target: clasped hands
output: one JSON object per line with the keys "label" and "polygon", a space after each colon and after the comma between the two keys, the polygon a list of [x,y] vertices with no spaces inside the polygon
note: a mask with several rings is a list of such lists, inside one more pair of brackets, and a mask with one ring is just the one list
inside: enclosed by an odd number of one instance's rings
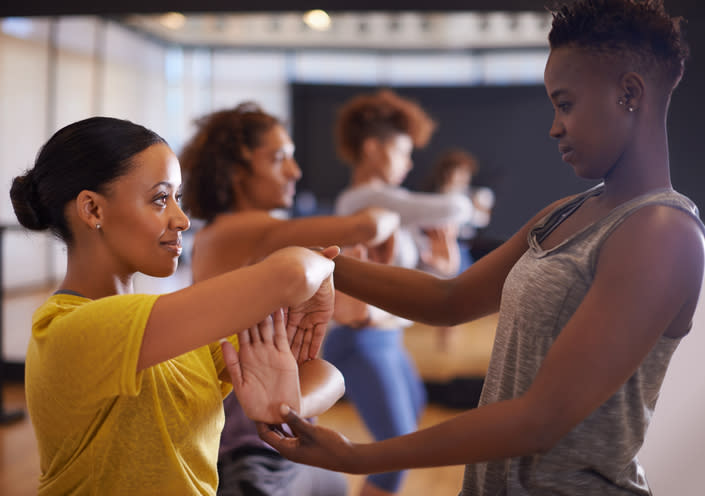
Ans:
{"label": "clasped hands", "polygon": [[[332,272],[322,282],[312,297],[295,306],[278,310],[261,322],[239,333],[239,352],[226,339],[221,343],[225,364],[231,376],[234,391],[245,413],[250,419],[271,424],[283,422],[280,406],[284,403],[297,411],[302,411],[302,398],[299,377],[299,364],[316,357],[321,347],[328,323],[333,313],[335,293]],[[323,256],[333,258],[340,252],[336,246],[320,251]]]}

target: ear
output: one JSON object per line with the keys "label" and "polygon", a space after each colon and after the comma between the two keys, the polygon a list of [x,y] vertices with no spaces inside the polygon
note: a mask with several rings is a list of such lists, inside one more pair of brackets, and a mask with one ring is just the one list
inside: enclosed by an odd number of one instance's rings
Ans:
{"label": "ear", "polygon": [[639,109],[643,101],[645,85],[643,78],[637,72],[628,72],[622,76],[620,83],[621,89],[623,92],[625,101],[628,106],[631,106],[633,110]]}
{"label": "ear", "polygon": [[79,221],[84,223],[91,230],[95,229],[103,223],[104,217],[103,207],[104,201],[104,197],[98,193],[88,190],[82,190],[78,195],[76,199],[76,210]]}
{"label": "ear", "polygon": [[380,153],[382,149],[382,144],[380,140],[376,137],[366,137],[362,143],[361,152],[361,157],[363,160],[368,159],[376,159]]}
{"label": "ear", "polygon": [[[245,164],[234,164],[232,167],[232,171],[230,175],[231,179],[231,184],[234,186],[244,179],[250,172]],[[252,164],[253,154],[252,150],[243,144],[240,148],[241,156],[247,164]]]}

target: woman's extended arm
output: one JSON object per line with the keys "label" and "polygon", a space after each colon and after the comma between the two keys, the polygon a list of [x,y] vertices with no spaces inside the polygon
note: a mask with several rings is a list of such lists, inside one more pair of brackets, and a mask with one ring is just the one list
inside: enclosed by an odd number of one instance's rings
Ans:
{"label": "woman's extended arm", "polygon": [[403,436],[369,444],[355,444],[331,430],[309,424],[288,413],[284,420],[293,428],[296,438],[286,438],[260,425],[260,436],[287,457],[297,461],[337,470],[355,473],[381,472],[409,468],[478,462],[546,451],[607,400],[630,378],[661,336],[679,337],[689,327],[701,287],[705,252],[703,236],[694,222],[685,215],[667,207],[655,207],[635,213],[607,240],[602,249],[593,284],[575,314],[561,332],[546,356],[529,390],[522,396],[471,410],[441,424]]}
{"label": "woman's extended arm", "polygon": [[213,277],[176,292],[160,296],[155,303],[145,329],[138,364],[138,370],[142,369],[248,328],[264,319],[278,308],[299,305],[316,293],[322,282],[328,279],[333,269],[333,262],[319,253],[304,248],[290,247],[276,252],[260,263]]}
{"label": "woman's extended arm", "polygon": [[285,246],[295,245],[304,246],[328,246],[333,245],[346,246],[361,243],[373,246],[385,241],[398,228],[400,221],[397,213],[381,208],[369,207],[347,216],[315,216],[299,218],[284,221],[273,219],[275,221],[262,231],[261,251],[270,252]]}
{"label": "woman's extended arm", "polygon": [[[357,244],[376,245],[387,239],[399,227],[399,214],[382,208],[370,207],[350,215],[338,216],[314,216],[283,220],[274,218],[267,212],[262,211],[242,212],[224,216],[215,223],[213,227],[218,234],[220,246],[237,246],[237,250],[247,255],[247,259],[258,260],[278,249],[289,246],[326,246],[335,245],[344,246]],[[240,262],[245,263],[244,256]]]}
{"label": "woman's extended arm", "polygon": [[454,278],[442,279],[421,271],[367,262],[344,256],[337,256],[334,276],[337,289],[391,313],[413,321],[434,325],[455,325],[482,317],[498,310],[502,287],[509,271],[528,247],[527,237],[530,227],[563,200],[559,200],[539,212],[505,243],[473,264],[469,269]]}
{"label": "woman's extended arm", "polygon": [[472,203],[466,195],[458,193],[425,193],[410,191],[404,188],[365,186],[361,186],[350,191],[342,196],[338,207],[342,213],[346,213],[357,210],[360,205],[371,205],[384,208],[396,212],[400,215],[401,224],[405,226],[440,227],[448,224],[461,223],[470,221],[473,210]]}

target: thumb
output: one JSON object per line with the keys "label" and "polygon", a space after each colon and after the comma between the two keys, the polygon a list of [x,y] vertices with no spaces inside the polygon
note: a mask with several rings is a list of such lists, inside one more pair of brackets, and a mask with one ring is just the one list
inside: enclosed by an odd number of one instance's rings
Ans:
{"label": "thumb", "polygon": [[322,250],[320,253],[324,256],[332,260],[340,254],[340,247],[336,246],[337,245],[332,245]]}
{"label": "thumb", "polygon": [[310,431],[310,424],[300,417],[296,411],[286,404],[282,403],[280,406],[280,413],[285,423],[289,425],[294,435],[298,436],[303,433],[304,434]]}
{"label": "thumb", "polygon": [[239,386],[242,384],[243,380],[242,372],[238,353],[231,342],[224,338],[221,342],[221,347],[223,355],[224,363],[230,374],[231,380],[233,387]]}

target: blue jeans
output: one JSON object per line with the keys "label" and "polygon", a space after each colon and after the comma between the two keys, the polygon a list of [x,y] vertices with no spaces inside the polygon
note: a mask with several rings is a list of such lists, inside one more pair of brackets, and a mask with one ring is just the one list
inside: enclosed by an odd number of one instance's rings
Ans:
{"label": "blue jeans", "polygon": [[[426,391],[417,371],[403,344],[403,330],[382,330],[371,328],[356,329],[343,326],[332,329],[323,343],[323,357],[337,367],[344,375],[346,386],[346,396],[355,406],[368,429],[377,441],[413,432],[418,428],[418,419],[426,404]],[[369,475],[368,481],[385,491],[396,492],[402,484],[405,471]]]}

